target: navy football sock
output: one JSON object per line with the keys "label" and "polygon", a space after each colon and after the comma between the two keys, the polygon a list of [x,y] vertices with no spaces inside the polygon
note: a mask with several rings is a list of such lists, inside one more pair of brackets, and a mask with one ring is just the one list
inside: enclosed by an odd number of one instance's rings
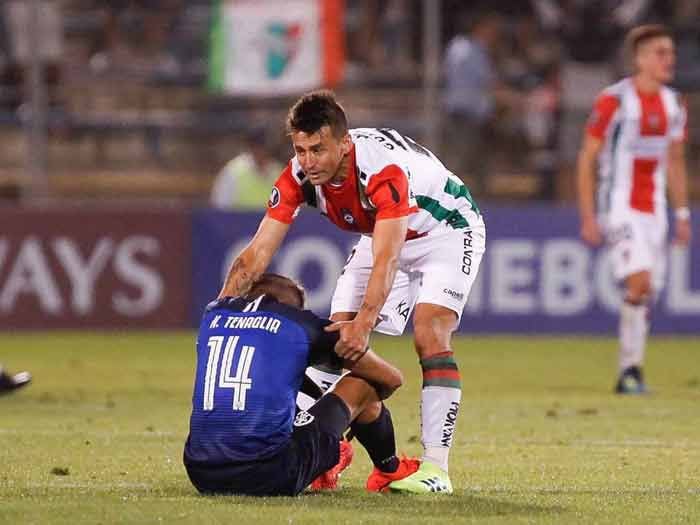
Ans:
{"label": "navy football sock", "polygon": [[353,422],[351,428],[354,435],[367,451],[374,465],[380,470],[384,472],[395,472],[399,465],[399,461],[396,455],[396,450],[394,429],[391,415],[388,409],[382,403],[382,409],[377,419],[369,423],[364,424]]}

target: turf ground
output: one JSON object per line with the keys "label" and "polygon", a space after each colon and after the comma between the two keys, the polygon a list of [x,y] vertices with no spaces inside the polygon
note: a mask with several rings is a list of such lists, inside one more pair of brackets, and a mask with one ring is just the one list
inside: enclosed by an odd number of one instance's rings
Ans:
{"label": "turf ground", "polygon": [[[463,400],[451,463],[451,477],[457,491],[450,497],[419,497],[367,494],[361,489],[371,466],[364,452],[357,449],[354,463],[342,478],[342,489],[332,494],[273,499],[199,496],[190,485],[181,464],[182,445],[186,435],[194,360],[192,334],[58,334],[1,336],[0,359],[13,369],[26,368],[34,374],[34,383],[22,392],[0,398],[0,523],[324,523],[564,523],[700,523],[700,341],[696,339],[653,339],[649,348],[648,377],[655,394],[642,398],[621,398],[612,395],[615,344],[613,340],[590,338],[459,338],[454,342],[463,378]],[[397,428],[398,448],[410,454],[420,454],[418,398],[420,372],[408,339],[377,338],[373,347],[403,369],[407,383],[389,402]]]}

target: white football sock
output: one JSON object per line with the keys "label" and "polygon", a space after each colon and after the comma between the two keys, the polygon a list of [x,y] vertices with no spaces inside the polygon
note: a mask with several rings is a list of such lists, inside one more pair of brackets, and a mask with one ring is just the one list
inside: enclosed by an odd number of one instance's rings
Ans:
{"label": "white football sock", "polygon": [[421,404],[422,441],[424,448],[424,454],[422,460],[433,463],[448,472],[448,461],[450,448],[453,440],[461,398],[461,390],[457,388],[437,386],[427,386],[422,389]]}
{"label": "white football sock", "polygon": [[647,308],[647,304],[636,305],[623,301],[620,313],[619,334],[619,369],[622,371],[631,366],[636,366],[641,367],[643,363],[646,342],[648,331]]}

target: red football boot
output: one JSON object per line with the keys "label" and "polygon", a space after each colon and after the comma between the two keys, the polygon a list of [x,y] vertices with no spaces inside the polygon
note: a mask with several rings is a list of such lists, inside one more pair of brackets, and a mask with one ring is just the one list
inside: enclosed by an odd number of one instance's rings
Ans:
{"label": "red football boot", "polygon": [[353,448],[350,442],[343,439],[340,443],[340,457],[338,463],[333,467],[319,476],[311,483],[310,488],[312,491],[331,490],[337,489],[338,480],[340,473],[348,467],[352,461],[354,453]]}
{"label": "red football boot", "polygon": [[367,480],[366,487],[367,491],[372,492],[384,492],[388,491],[388,485],[392,482],[402,479],[416,472],[420,465],[420,460],[416,458],[411,458],[404,456],[400,460],[399,465],[396,471],[390,473],[384,472],[375,467],[374,468]]}

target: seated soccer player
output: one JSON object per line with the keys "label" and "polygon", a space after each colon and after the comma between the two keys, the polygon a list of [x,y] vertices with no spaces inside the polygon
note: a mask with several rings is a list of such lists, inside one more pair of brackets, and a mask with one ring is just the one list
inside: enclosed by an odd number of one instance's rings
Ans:
{"label": "seated soccer player", "polygon": [[[324,327],[331,323],[303,309],[304,292],[294,281],[278,275],[264,274],[244,297],[224,297],[208,305],[201,324],[197,341],[197,364],[189,435],[184,449],[184,463],[191,481],[200,492],[257,495],[297,495],[321,475],[320,487],[332,486],[339,472],[349,464],[352,452],[348,442],[342,440],[342,434],[352,424],[353,432],[367,450],[375,466],[367,482],[368,490],[383,491],[390,482],[412,474],[419,467],[416,460],[396,458],[393,424],[389,412],[381,401],[401,385],[402,377],[398,370],[369,350],[354,362],[340,360],[333,350],[338,340],[337,332],[325,332]],[[305,369],[311,364],[348,368],[350,372],[312,406],[295,414],[295,400],[302,384]]]}
{"label": "seated soccer player", "polygon": [[22,387],[28,385],[31,381],[31,375],[25,371],[14,374],[10,374],[5,371],[2,364],[0,364],[0,394],[9,393]]}

